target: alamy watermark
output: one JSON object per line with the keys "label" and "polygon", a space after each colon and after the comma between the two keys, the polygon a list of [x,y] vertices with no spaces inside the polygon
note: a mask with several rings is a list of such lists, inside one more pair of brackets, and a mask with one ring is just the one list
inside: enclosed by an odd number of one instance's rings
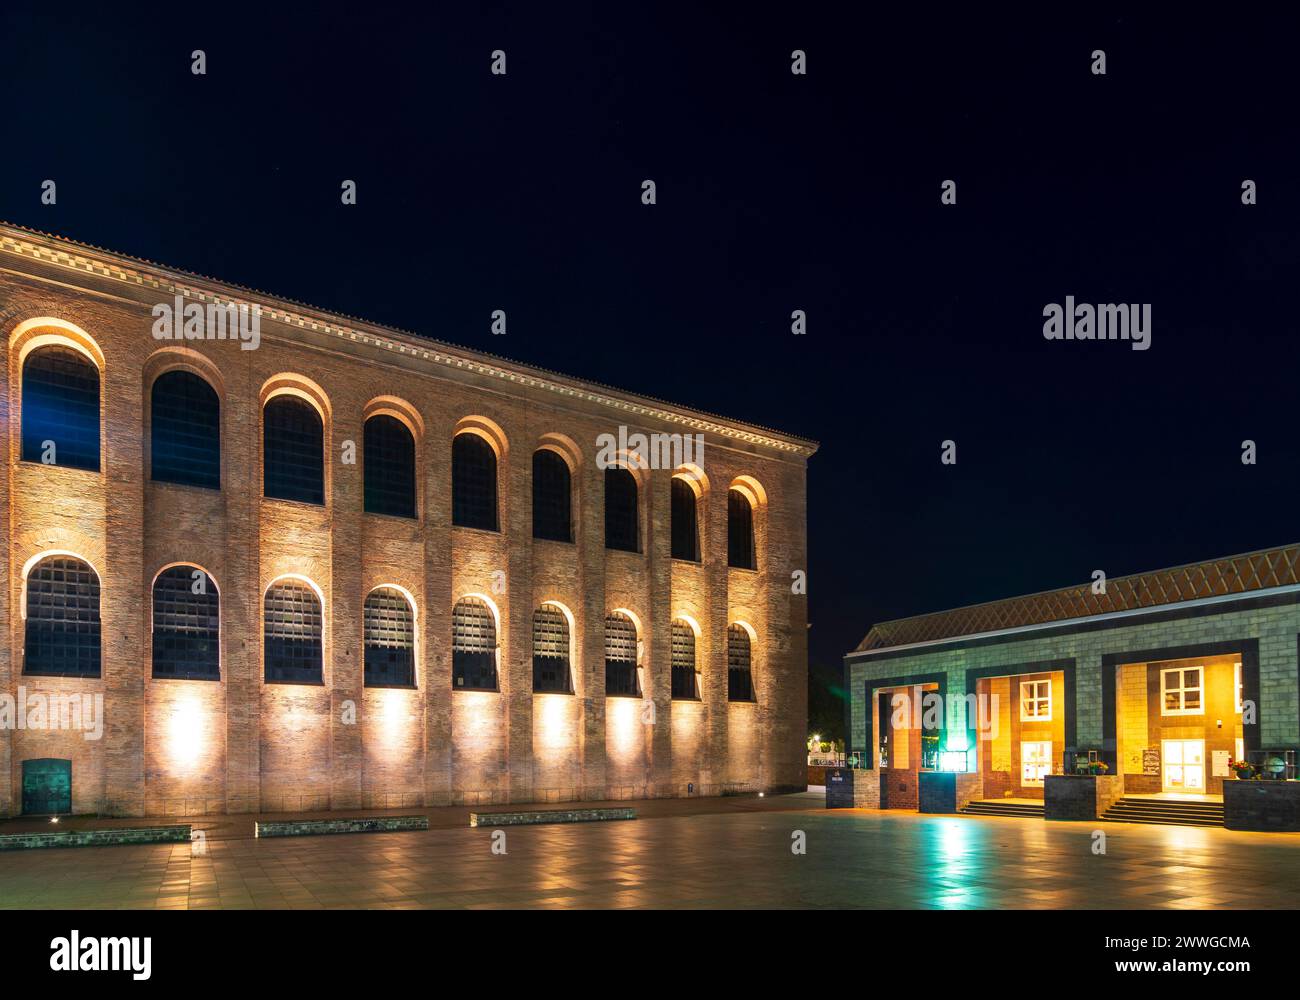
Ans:
{"label": "alamy watermark", "polygon": [[184,302],[184,297],[177,295],[172,303],[156,303],[150,312],[156,318],[152,328],[153,339],[164,341],[181,340],[239,340],[241,350],[256,350],[260,344],[260,326],[261,306],[254,304]]}
{"label": "alamy watermark", "polygon": [[704,469],[704,438],[703,434],[654,433],[647,435],[639,432],[629,434],[627,426],[621,424],[616,435],[612,433],[599,434],[596,440],[598,451],[596,458],[597,467],[603,470],[624,465],[633,469],[677,470],[686,464]]}
{"label": "alamy watermark", "polygon": [[1133,350],[1147,350],[1151,345],[1152,331],[1151,304],[1076,304],[1073,296],[1066,296],[1064,305],[1049,302],[1043,309],[1044,322],[1043,337],[1049,340],[1128,340]]}
{"label": "alamy watermark", "polygon": [[62,692],[49,694],[38,692],[29,695],[26,687],[21,685],[17,689],[17,697],[6,692],[0,695],[0,730],[56,731],[61,730],[81,731],[85,740],[99,740],[103,734],[103,693]]}

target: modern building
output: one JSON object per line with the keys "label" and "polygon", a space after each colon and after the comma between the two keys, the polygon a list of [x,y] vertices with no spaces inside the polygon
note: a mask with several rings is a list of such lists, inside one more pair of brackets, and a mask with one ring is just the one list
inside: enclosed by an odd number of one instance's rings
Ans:
{"label": "modern building", "polygon": [[965,775],[957,795],[969,799],[1042,799],[1047,775],[1073,773],[1095,760],[1106,774],[1123,776],[1116,789],[1126,795],[1220,796],[1231,760],[1258,760],[1266,750],[1283,755],[1300,745],[1300,690],[1297,666],[1300,637],[1300,546],[1289,546],[878,624],[845,659],[849,742],[864,768],[880,772],[880,806],[918,808],[918,777],[936,770]]}
{"label": "modern building", "polygon": [[0,491],[0,618],[10,626],[0,660],[0,814],[97,811],[126,815],[633,798],[803,788],[806,709],[806,609],[803,588],[790,583],[805,572],[805,467],[815,442],[494,357],[18,227],[0,226],[0,321],[6,338],[0,396],[9,442]]}

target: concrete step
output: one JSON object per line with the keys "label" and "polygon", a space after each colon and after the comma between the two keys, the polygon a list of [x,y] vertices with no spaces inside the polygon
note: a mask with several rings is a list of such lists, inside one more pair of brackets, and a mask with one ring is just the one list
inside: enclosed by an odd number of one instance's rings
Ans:
{"label": "concrete step", "polygon": [[1164,825],[1223,827],[1223,803],[1122,798],[1102,815],[1105,821]]}

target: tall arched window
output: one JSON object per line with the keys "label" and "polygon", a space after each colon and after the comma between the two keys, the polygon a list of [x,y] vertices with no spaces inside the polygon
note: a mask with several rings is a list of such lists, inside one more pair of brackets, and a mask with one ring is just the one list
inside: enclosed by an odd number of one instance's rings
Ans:
{"label": "tall arched window", "polygon": [[753,691],[751,667],[751,640],[747,629],[737,624],[731,624],[728,629],[728,699],[732,701],[749,702],[755,700]]}
{"label": "tall arched window", "polygon": [[496,626],[494,612],[482,599],[475,597],[464,597],[455,604],[452,619],[452,650],[453,688],[459,690],[497,690],[496,647]]}
{"label": "tall arched window", "polygon": [[628,616],[617,611],[606,616],[604,633],[606,688],[606,694],[612,696],[626,696],[639,697],[641,693],[637,665],[637,649],[638,641],[636,625]]}
{"label": "tall arched window", "polygon": [[26,613],[23,674],[86,677],[99,677],[101,672],[100,581],[93,567],[74,556],[49,556],[32,567],[27,576],[25,605]]}
{"label": "tall arched window", "polygon": [[533,611],[533,691],[541,693],[573,693],[569,656],[570,642],[568,622],[565,614],[556,607],[544,606]]}
{"label": "tall arched window", "polygon": [[364,685],[368,687],[415,687],[415,612],[405,594],[393,587],[378,587],[367,596],[364,605]]}
{"label": "tall arched window", "polygon": [[400,420],[388,414],[377,414],[366,420],[364,428],[364,511],[371,513],[410,518],[416,517],[416,479],[414,438],[407,426]]}
{"label": "tall arched window", "polygon": [[266,497],[320,505],[324,504],[324,474],[323,425],[320,415],[310,403],[291,395],[279,395],[270,400],[264,407],[264,493]]}
{"label": "tall arched window", "polygon": [[567,542],[572,541],[571,520],[571,479],[568,464],[559,454],[549,449],[540,449],[533,454],[532,496],[533,500],[533,538]]}
{"label": "tall arched window", "polygon": [[728,563],[729,567],[752,569],[756,569],[752,504],[743,492],[733,488],[728,491]]}
{"label": "tall arched window", "polygon": [[153,383],[151,394],[151,479],[157,481],[220,489],[220,402],[217,393],[203,378],[189,371],[173,370],[160,375]]}
{"label": "tall arched window", "polygon": [[169,567],[155,578],[153,589],[152,667],[154,677],[197,680],[220,680],[220,662],[219,595],[214,582],[202,569],[188,565]]}
{"label": "tall arched window", "polygon": [[699,561],[698,525],[696,495],[690,484],[680,477],[674,477],[671,482],[671,558],[693,561]]}
{"label": "tall arched window", "polygon": [[627,468],[612,466],[605,470],[605,544],[607,549],[611,549],[635,552],[639,550],[638,491],[636,479]]}
{"label": "tall arched window", "polygon": [[462,433],[454,437],[452,451],[452,493],[454,525],[493,531],[498,530],[497,491],[497,458],[494,449],[483,437],[474,433]]}
{"label": "tall arched window", "polygon": [[671,683],[672,699],[698,699],[699,695],[696,673],[695,631],[688,622],[676,619],[671,626]]}
{"label": "tall arched window", "polygon": [[22,460],[95,471],[100,469],[100,381],[98,368],[79,352],[69,347],[55,344],[35,349],[25,358],[22,375]]}
{"label": "tall arched window", "polygon": [[315,591],[305,583],[292,580],[282,580],[272,585],[266,592],[264,606],[264,674],[266,682],[318,684],[323,682],[322,607]]}

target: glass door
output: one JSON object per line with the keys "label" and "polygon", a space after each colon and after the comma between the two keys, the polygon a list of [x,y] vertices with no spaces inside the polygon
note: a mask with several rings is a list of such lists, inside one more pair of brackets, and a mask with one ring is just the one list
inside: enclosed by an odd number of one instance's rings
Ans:
{"label": "glass door", "polygon": [[1204,777],[1204,740],[1166,740],[1162,742],[1163,790],[1169,792],[1203,794],[1205,790]]}

